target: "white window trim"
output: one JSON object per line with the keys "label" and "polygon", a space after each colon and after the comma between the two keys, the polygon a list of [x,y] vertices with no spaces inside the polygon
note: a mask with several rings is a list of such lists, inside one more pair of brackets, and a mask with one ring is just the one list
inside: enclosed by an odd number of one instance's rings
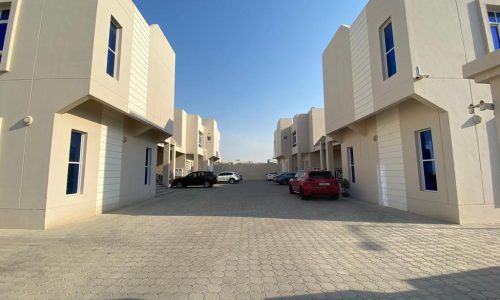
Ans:
{"label": "white window trim", "polygon": [[395,51],[395,45],[396,45],[394,37],[394,27],[392,28],[393,36],[393,46],[390,50],[386,49],[386,43],[385,30],[388,26],[392,24],[392,20],[390,17],[380,28],[381,43],[382,47],[383,57],[384,81],[392,77],[397,74],[397,71],[389,77],[388,62],[387,57],[389,53]]}
{"label": "white window trim", "polygon": [[[72,130],[71,133],[75,132],[80,134],[81,135],[81,139],[80,143],[81,143],[80,149],[79,162],[69,161],[69,158],[68,161],[68,168],[69,170],[69,165],[79,165],[78,174],[78,180],[77,189],[75,193],[70,194],[66,194],[66,196],[74,196],[81,195],[82,193],[83,187],[84,161],[85,157],[85,153],[84,149],[86,149],[86,133],[76,130]],[[71,137],[70,139],[70,144],[71,142]]]}
{"label": "white window trim", "polygon": [[[108,45],[107,49],[113,53],[115,57],[114,60],[114,69],[113,76],[110,75],[106,72],[109,76],[116,79],[117,81],[119,78],[119,72],[121,45],[121,40],[122,28],[115,18],[111,17],[111,21],[110,21],[109,25],[114,24],[117,29],[116,33],[115,50],[111,49],[109,43],[109,39],[108,41]],[[109,59],[107,56],[107,60]]]}
{"label": "white window trim", "polygon": [[[490,27],[492,26],[496,26],[499,33],[500,36],[500,23],[498,20],[495,22],[491,22],[489,19],[489,13],[491,13],[500,14],[500,11],[491,9],[488,9],[487,11],[488,29],[488,33],[491,38],[492,33]],[[492,49],[493,51],[498,50],[500,50],[500,49],[495,49],[494,41],[492,39]]]}
{"label": "white window trim", "polygon": [[145,174],[146,176],[144,185],[148,186],[149,185],[151,184],[151,173],[152,155],[152,149],[150,148],[146,148],[146,152],[147,160],[145,163]]}
{"label": "white window trim", "polygon": [[355,171],[355,163],[353,163],[354,150],[352,146],[347,148],[348,165],[349,179],[351,183],[356,183],[355,177],[353,181],[352,171],[354,169]]}
{"label": "white window trim", "polygon": [[[7,37],[8,27],[10,16],[9,17],[7,20],[0,20],[0,24],[7,24],[7,31],[5,37],[3,48],[5,49],[6,47],[7,41]],[[9,10],[9,15],[11,12],[10,7],[0,7],[0,15],[5,10]],[[0,58],[1,56],[3,61],[3,56],[4,50],[0,50]]]}
{"label": "white window trim", "polygon": [[[421,133],[423,132],[430,131],[432,137],[432,130],[429,128],[421,130],[420,130],[416,132],[417,136],[418,157],[419,163],[420,186],[420,190],[424,192],[437,193],[439,189],[435,190],[427,190],[425,184],[424,166],[424,162],[430,162],[428,161],[434,162],[434,166],[436,166],[435,155],[435,153],[433,153],[434,158],[432,159],[423,159],[422,146]],[[433,152],[434,150],[434,139],[433,141]]]}
{"label": "white window trim", "polygon": [[7,30],[2,53],[2,60],[0,63],[0,72],[6,72],[10,71],[12,55],[13,50],[15,45],[14,41],[17,30],[17,26],[19,18],[18,13],[22,0],[0,0],[0,9],[4,10],[9,9],[10,11],[9,18],[7,22]]}

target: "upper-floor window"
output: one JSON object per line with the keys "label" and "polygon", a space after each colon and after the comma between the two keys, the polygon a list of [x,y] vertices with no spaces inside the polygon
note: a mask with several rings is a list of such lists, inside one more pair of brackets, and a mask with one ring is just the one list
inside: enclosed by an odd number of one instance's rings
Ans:
{"label": "upper-floor window", "polygon": [[432,133],[430,129],[421,131],[417,132],[418,147],[419,157],[419,168],[421,179],[421,189],[425,191],[438,191],[437,182],[436,170],[433,144]]}
{"label": "upper-floor window", "polygon": [[391,77],[397,73],[397,69],[394,38],[393,32],[392,21],[390,20],[382,26],[381,31],[382,42],[384,57],[383,56],[384,62],[384,78],[386,79]]}
{"label": "upper-floor window", "polygon": [[5,41],[7,33],[7,30],[10,13],[10,9],[6,8],[8,9],[0,9],[0,63],[2,62],[2,58],[3,54]]}
{"label": "upper-floor window", "polygon": [[295,130],[292,134],[292,144],[294,148],[297,144],[297,134]]}
{"label": "upper-floor window", "polygon": [[110,29],[108,46],[107,67],[107,74],[114,78],[118,78],[119,66],[120,37],[121,33],[121,28],[119,24],[112,17],[110,24]]}
{"label": "upper-floor window", "polygon": [[211,141],[212,140],[211,136],[207,136],[207,141]]}
{"label": "upper-floor window", "polygon": [[203,132],[199,131],[199,138],[198,143],[199,141],[199,147],[203,147]]}
{"label": "upper-floor window", "polygon": [[489,13],[488,11],[489,22],[492,38],[495,51],[496,50],[500,49],[500,12],[496,12],[490,11]]}

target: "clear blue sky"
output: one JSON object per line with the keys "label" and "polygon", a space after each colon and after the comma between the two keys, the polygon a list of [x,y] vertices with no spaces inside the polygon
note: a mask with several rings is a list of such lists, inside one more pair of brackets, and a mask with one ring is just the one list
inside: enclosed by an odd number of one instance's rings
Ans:
{"label": "clear blue sky", "polygon": [[145,0],[133,0],[148,22],[160,24],[176,53],[176,107],[206,118],[216,118],[221,132],[221,153],[225,161],[236,159],[258,161],[265,161],[273,156],[273,135],[278,119],[308,111],[310,107],[323,107],[323,95],[321,54],[341,24],[351,24],[366,3],[366,0]]}

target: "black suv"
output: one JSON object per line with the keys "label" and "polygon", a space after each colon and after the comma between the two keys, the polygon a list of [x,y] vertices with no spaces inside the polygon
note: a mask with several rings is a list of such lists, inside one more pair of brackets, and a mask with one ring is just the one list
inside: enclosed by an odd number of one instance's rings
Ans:
{"label": "black suv", "polygon": [[210,188],[217,183],[217,176],[213,172],[200,171],[196,172],[193,172],[184,177],[175,179],[171,182],[171,187],[182,188],[190,186],[202,186],[206,188]]}

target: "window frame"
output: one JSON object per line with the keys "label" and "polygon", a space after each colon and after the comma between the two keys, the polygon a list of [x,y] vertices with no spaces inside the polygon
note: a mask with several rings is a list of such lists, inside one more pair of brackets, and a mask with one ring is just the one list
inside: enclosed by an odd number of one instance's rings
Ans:
{"label": "window frame", "polygon": [[144,185],[147,186],[151,185],[151,177],[152,157],[152,148],[146,148],[146,153],[145,151],[146,157],[145,156],[144,175]]}
{"label": "window frame", "polygon": [[198,140],[198,144],[199,148],[203,148],[204,135],[202,131],[199,131]]}
{"label": "window frame", "polygon": [[[435,156],[434,145],[434,140],[432,137],[432,129],[430,128],[420,130],[416,131],[416,135],[417,147],[419,172],[420,184],[420,190],[424,192],[430,192],[435,193],[439,191],[437,180],[436,160]],[[425,178],[425,172],[424,163],[427,162],[432,162],[435,170],[436,170],[436,190],[427,189]],[[433,158],[429,159],[424,159],[422,151],[422,144],[421,133],[425,132],[429,131],[431,135],[432,147],[433,152],[432,154]]]}
{"label": "window frame", "polygon": [[297,145],[297,132],[295,131],[293,132],[292,133],[292,147],[296,147]]}
{"label": "window frame", "polygon": [[[72,129],[70,136],[70,141],[68,155],[69,155],[67,164],[68,168],[67,176],[66,181],[66,196],[72,196],[81,195],[83,190],[83,181],[84,171],[86,146],[87,138],[87,134],[84,132]],[[78,170],[77,187],[76,191],[73,193],[68,193],[69,174],[69,170],[70,165],[77,165],[79,166]],[[74,132],[80,135],[80,146],[78,158],[78,161],[71,161],[71,146],[72,136]]]}
{"label": "window frame", "polygon": [[9,29],[9,22],[12,18],[12,9],[10,5],[8,5],[4,7],[0,6],[0,17],[3,11],[9,11],[9,15],[7,19],[5,20],[1,20],[0,18],[0,24],[5,24],[6,28],[5,31],[4,40],[0,42],[0,65],[1,65],[6,57],[4,54],[6,51],[6,43],[8,39]]}
{"label": "window frame", "polygon": [[[384,80],[391,78],[398,73],[397,68],[397,61],[395,47],[394,27],[393,25],[392,18],[390,18],[383,23],[379,30],[381,47],[382,52],[383,68],[384,73],[383,76]],[[388,50],[386,43],[386,34],[385,29],[390,26],[391,26],[392,39],[393,43],[393,47]],[[389,61],[388,56],[392,51],[394,55],[394,64],[395,70],[393,74],[389,74]]]}
{"label": "window frame", "polygon": [[347,154],[348,164],[349,176],[350,182],[355,183],[356,183],[355,167],[354,152],[354,147],[352,146],[348,147],[347,148]]}
{"label": "window frame", "polygon": [[[119,80],[120,67],[121,45],[122,27],[116,19],[112,15],[109,25],[109,31],[107,51],[106,68],[106,74],[115,79]],[[116,32],[115,49],[113,50],[110,45],[111,31],[112,26],[116,27]],[[113,53],[114,57],[113,74],[110,74],[108,69],[109,65],[109,59],[110,51]]]}
{"label": "window frame", "polygon": [[[492,39],[493,52],[494,51],[500,50],[500,10],[496,9],[488,9],[487,12],[488,24],[490,35]],[[492,27],[496,27],[497,31],[498,44],[498,48],[496,47],[495,42],[493,35]],[[490,20],[490,13],[496,14],[495,15],[495,20],[494,22]]]}

